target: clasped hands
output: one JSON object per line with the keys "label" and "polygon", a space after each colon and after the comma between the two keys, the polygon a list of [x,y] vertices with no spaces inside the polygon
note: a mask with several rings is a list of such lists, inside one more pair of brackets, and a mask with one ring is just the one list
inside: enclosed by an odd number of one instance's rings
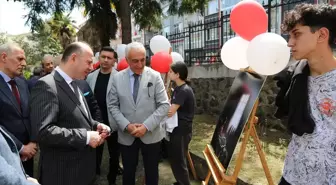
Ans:
{"label": "clasped hands", "polygon": [[28,160],[35,156],[35,155],[38,150],[36,143],[32,142],[28,143],[27,145],[23,145],[23,147],[21,151],[20,152],[21,160],[24,161]]}
{"label": "clasped hands", "polygon": [[127,130],[132,136],[137,137],[139,138],[144,136],[147,131],[147,129],[145,125],[144,124],[136,123],[129,123],[126,128]]}
{"label": "clasped hands", "polygon": [[97,126],[97,130],[95,131],[88,131],[88,132],[90,135],[89,146],[92,146],[90,147],[95,148],[99,146],[104,143],[105,139],[109,136],[111,131],[109,127],[107,125],[103,124],[98,124]]}

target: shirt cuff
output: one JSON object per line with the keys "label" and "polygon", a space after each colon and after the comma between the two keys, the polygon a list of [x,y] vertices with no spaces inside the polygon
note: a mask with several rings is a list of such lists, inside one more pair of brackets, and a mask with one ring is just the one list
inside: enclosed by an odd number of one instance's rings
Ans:
{"label": "shirt cuff", "polygon": [[142,124],[146,127],[147,131],[149,131],[148,127],[144,124]]}
{"label": "shirt cuff", "polygon": [[19,152],[20,154],[23,149],[24,145],[22,145],[23,146],[20,148]]}
{"label": "shirt cuff", "polygon": [[89,145],[90,138],[90,134],[91,133],[87,132],[86,145]]}

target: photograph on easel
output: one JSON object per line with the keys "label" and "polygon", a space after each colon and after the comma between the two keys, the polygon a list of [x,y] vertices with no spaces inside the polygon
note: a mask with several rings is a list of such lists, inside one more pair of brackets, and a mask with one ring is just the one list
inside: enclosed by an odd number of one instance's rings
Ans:
{"label": "photograph on easel", "polygon": [[248,120],[254,105],[259,96],[261,90],[266,79],[265,77],[259,75],[254,73],[244,72],[239,72],[234,81],[231,87],[230,91],[228,95],[221,113],[220,113],[214,133],[212,139],[211,144],[217,157],[226,170],[230,162],[236,146],[239,140],[241,134]]}

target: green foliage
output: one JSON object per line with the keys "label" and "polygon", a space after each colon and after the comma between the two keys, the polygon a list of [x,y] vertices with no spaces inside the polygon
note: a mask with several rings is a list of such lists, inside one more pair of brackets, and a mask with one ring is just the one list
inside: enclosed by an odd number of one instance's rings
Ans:
{"label": "green foliage", "polygon": [[[140,29],[146,29],[150,30],[155,29],[161,29],[162,25],[161,24],[162,11],[160,3],[169,3],[169,8],[168,12],[172,15],[182,15],[197,12],[203,13],[206,6],[209,0],[131,0],[127,0],[130,2],[126,8],[127,4],[121,2],[126,0],[50,0],[46,1],[36,0],[21,0],[30,11],[26,17],[27,18],[27,22],[31,27],[32,31],[36,31],[44,23],[40,15],[45,14],[63,15],[62,13],[68,11],[72,11],[74,7],[85,7],[85,14],[89,16],[90,20],[99,32],[99,37],[103,45],[108,44],[110,39],[114,39],[118,28],[118,24],[117,17],[119,17],[121,21],[128,23],[131,18],[131,14],[133,15],[136,24],[139,25]],[[122,33],[124,39],[126,34],[130,34],[130,24],[123,28]],[[122,14],[126,9],[130,8],[132,12]],[[131,34],[126,36],[130,38]],[[56,30],[61,27],[58,26]],[[125,7],[121,7],[122,4]],[[70,25],[69,23],[64,25]]]}
{"label": "green foliage", "polygon": [[32,75],[30,71],[26,70],[24,70],[23,73],[23,75],[25,79],[29,79],[31,75]]}
{"label": "green foliage", "polygon": [[7,42],[14,42],[18,44],[25,52],[26,60],[28,66],[32,66],[40,63],[42,59],[43,56],[47,54],[54,55],[54,56],[60,54],[63,50],[62,46],[58,40],[50,36],[51,35],[51,31],[47,23],[43,23],[42,26],[40,26],[38,31],[30,35],[25,35],[13,36],[10,38],[5,34],[4,33],[0,33],[0,44],[3,44]]}

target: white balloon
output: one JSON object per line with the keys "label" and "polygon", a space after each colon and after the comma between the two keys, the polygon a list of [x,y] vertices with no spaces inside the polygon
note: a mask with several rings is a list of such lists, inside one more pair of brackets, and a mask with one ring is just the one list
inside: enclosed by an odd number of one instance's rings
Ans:
{"label": "white balloon", "polygon": [[233,70],[239,70],[239,69],[248,67],[248,63],[246,57],[246,52],[249,42],[240,37],[237,36],[228,40],[223,46],[221,50],[221,59],[225,66]]}
{"label": "white balloon", "polygon": [[284,69],[288,65],[290,58],[290,49],[287,45],[287,41],[281,36],[277,34],[273,33],[264,33],[257,36],[251,40],[247,50],[247,59],[250,66],[254,71],[262,75],[273,75],[278,73]]}
{"label": "white balloon", "polygon": [[153,37],[150,41],[150,48],[153,54],[155,54],[159,52],[169,52],[171,47],[171,45],[168,39],[165,37],[161,35],[157,35]]}
{"label": "white balloon", "polygon": [[121,44],[117,45],[117,50],[118,58],[122,59],[123,58],[125,57],[125,53],[126,45],[124,44]]}
{"label": "white balloon", "polygon": [[95,57],[98,58],[100,54],[100,52],[96,52]]}
{"label": "white balloon", "polygon": [[171,54],[173,61],[174,62],[175,62],[179,61],[184,62],[184,60],[182,56],[180,56],[182,55],[176,52],[172,52]]}

